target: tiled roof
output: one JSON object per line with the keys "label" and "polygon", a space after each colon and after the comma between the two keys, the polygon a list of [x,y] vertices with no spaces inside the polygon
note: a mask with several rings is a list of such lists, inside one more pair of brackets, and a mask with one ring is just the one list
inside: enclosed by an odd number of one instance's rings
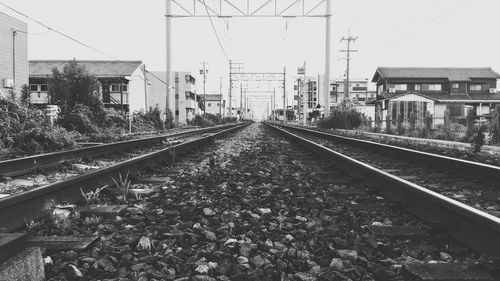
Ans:
{"label": "tiled roof", "polygon": [[500,102],[500,93],[490,94],[476,94],[464,95],[466,94],[461,95],[453,94],[453,95],[446,93],[426,93],[424,94],[416,92],[392,93],[385,92],[378,95],[383,99],[390,99],[410,94],[415,94],[433,100],[441,102]]}
{"label": "tiled roof", "polygon": [[[139,68],[142,63],[141,61],[105,61],[83,60],[76,60],[77,63],[84,66],[89,73],[97,77],[119,77],[130,76]],[[56,68],[62,71],[63,67],[68,64],[71,60],[31,60],[29,63],[29,77],[44,77],[52,75],[52,69]]]}
{"label": "tiled roof", "polygon": [[450,81],[469,81],[473,78],[479,78],[496,79],[500,78],[500,74],[492,70],[491,67],[475,68],[451,68],[443,67],[445,68],[413,67],[378,67],[376,72],[371,82],[377,82],[377,77],[380,76],[383,78],[442,78],[447,79]]}

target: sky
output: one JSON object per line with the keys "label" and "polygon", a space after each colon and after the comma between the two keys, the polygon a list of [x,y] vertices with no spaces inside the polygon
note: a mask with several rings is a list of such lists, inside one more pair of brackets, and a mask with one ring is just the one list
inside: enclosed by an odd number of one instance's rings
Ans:
{"label": "sky", "polygon": [[[331,0],[332,4],[331,66],[333,78],[341,78],[346,68],[346,63],[340,50],[345,49],[345,43],[339,40],[349,33],[358,38],[351,46],[358,51],[352,54],[351,77],[371,79],[378,66],[445,67],[491,67],[500,73],[500,52],[497,26],[500,9],[500,0],[377,0]],[[4,3],[34,18],[99,50],[98,52],[71,41],[15,13],[0,5],[0,11],[28,22],[28,59],[103,59],[142,60],[150,70],[161,71],[165,69],[165,0],[79,0],[0,0]],[[244,70],[251,72],[280,72],[286,67],[289,102],[292,98],[293,81],[297,75],[297,67],[306,61],[307,73],[312,75],[323,74],[325,51],[325,18],[236,18],[226,19],[212,18],[223,47],[229,59],[244,63]],[[197,79],[198,93],[202,91],[202,80],[199,74],[202,61],[206,61],[208,70],[207,93],[219,92],[219,84],[222,76],[223,93],[228,92],[228,63],[218,43],[208,18],[172,18],[172,67],[174,71],[191,71]],[[247,85],[251,89],[264,90],[275,88],[271,83]],[[256,8],[267,0],[250,0],[252,7]],[[311,7],[321,0],[305,0],[306,7]],[[184,5],[192,5],[193,0],[176,0]],[[255,98],[254,104],[265,104],[268,100]],[[242,7],[246,0],[230,0]],[[279,5],[285,5],[293,0],[279,0]],[[205,0],[208,5],[214,6],[217,0]],[[174,14],[181,11],[172,3]],[[323,4],[316,12],[321,13],[325,10]],[[302,9],[299,4],[293,9]]]}

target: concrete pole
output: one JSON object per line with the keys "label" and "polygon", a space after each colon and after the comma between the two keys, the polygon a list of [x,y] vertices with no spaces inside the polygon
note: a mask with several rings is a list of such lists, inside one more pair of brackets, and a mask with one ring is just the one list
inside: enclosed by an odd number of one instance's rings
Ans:
{"label": "concrete pole", "polygon": [[165,78],[166,86],[166,110],[170,110],[173,118],[174,114],[174,110],[171,109],[172,104],[170,95],[171,81],[171,0],[166,0],[166,23],[165,21],[166,27],[166,80]]}
{"label": "concrete pole", "polygon": [[144,88],[145,106],[145,111],[147,114],[148,110],[148,104],[147,87],[147,73],[146,66],[147,65],[143,64],[143,70],[144,84]]}
{"label": "concrete pole", "polygon": [[275,116],[276,112],[276,88],[274,88],[273,93],[272,106],[273,117],[273,121],[276,121],[276,114]]}
{"label": "concrete pole", "polygon": [[232,117],[232,62],[230,59],[229,66],[229,117]]}
{"label": "concrete pole", "polygon": [[[304,60],[304,66],[303,64],[304,72],[304,78],[302,82],[302,90],[303,96],[302,100],[303,108],[303,124],[304,126],[307,125],[307,112],[308,112],[307,108],[308,102],[308,98],[306,94],[306,86],[305,88],[306,82],[306,63]],[[327,3],[329,2],[328,0]]]}
{"label": "concrete pole", "polygon": [[325,72],[324,83],[325,87],[324,96],[324,101],[323,101],[325,108],[324,116],[326,117],[330,116],[330,66],[331,42],[331,0],[326,0],[326,11],[325,15],[326,23],[325,46]]}

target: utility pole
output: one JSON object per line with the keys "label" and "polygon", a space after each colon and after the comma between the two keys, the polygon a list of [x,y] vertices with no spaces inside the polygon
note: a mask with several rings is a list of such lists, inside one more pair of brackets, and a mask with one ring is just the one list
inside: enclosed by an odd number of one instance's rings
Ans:
{"label": "utility pole", "polygon": [[[325,65],[324,86],[325,90],[324,97],[324,102],[325,110],[324,117],[326,118],[330,116],[330,65],[331,41],[330,36],[331,38],[331,9],[332,7],[331,2],[333,1],[326,0],[325,21],[326,25],[325,32]],[[318,90],[319,88],[319,81],[318,83]]]}
{"label": "utility pole", "polygon": [[303,96],[302,100],[303,108],[303,124],[304,126],[307,125],[307,102],[308,98],[306,96],[305,86],[306,80],[306,63],[304,60],[303,68],[303,72],[302,87]]}
{"label": "utility pole", "polygon": [[148,104],[147,87],[147,75],[146,66],[147,65],[143,64],[142,71],[143,71],[144,83],[145,107],[145,111],[147,114],[148,110]]}
{"label": "utility pole", "polygon": [[232,117],[232,62],[230,59],[229,66],[230,66],[229,73],[229,92],[228,90],[229,98],[229,117]]}
{"label": "utility pole", "polygon": [[220,87],[219,92],[220,96],[219,109],[219,113],[222,119],[224,116],[222,114],[223,110],[222,112],[223,104],[222,87],[222,77],[220,77]]}
{"label": "utility pole", "polygon": [[232,117],[232,98],[233,74],[236,74],[232,71],[237,71],[238,74],[239,72],[240,74],[243,63],[233,63],[231,59],[229,62],[229,111],[230,109],[229,117]]}
{"label": "utility pole", "polygon": [[284,109],[283,110],[284,118],[284,122],[287,123],[287,119],[286,110],[287,112],[286,106],[287,102],[286,91],[286,67],[284,67],[283,76],[283,105]]}
{"label": "utility pole", "polygon": [[166,13],[165,17],[166,31],[166,80],[165,78],[166,86],[166,101],[165,114],[166,116],[169,109],[174,117],[175,112],[170,109],[172,104],[170,94],[171,82],[171,21],[172,17],[171,10],[171,0],[166,0]]}
{"label": "utility pole", "polygon": [[339,50],[342,52],[346,52],[346,58],[345,58],[347,63],[346,70],[346,76],[344,90],[344,98],[347,99],[349,98],[349,87],[350,67],[350,53],[355,52],[357,52],[357,50],[351,50],[350,46],[351,42],[355,42],[358,38],[359,37],[352,37],[350,34],[350,30],[348,36],[349,37],[342,37],[341,41],[339,42],[346,41],[347,41],[347,49],[345,50]]}
{"label": "utility pole", "polygon": [[200,71],[200,75],[201,73],[203,76],[203,113],[205,116],[206,112],[206,75],[208,71],[206,68],[206,63],[204,60],[202,63],[203,67]]}
{"label": "utility pole", "polygon": [[245,113],[245,118],[248,119],[248,115],[247,117],[248,111],[248,103],[247,94],[247,90],[246,87],[244,93],[245,91],[244,99],[245,97],[245,111],[244,115]]}
{"label": "utility pole", "polygon": [[14,89],[16,85],[16,40],[17,30],[13,30],[13,55],[12,53],[13,57],[13,82],[12,89]]}
{"label": "utility pole", "polygon": [[273,117],[273,121],[276,121],[276,115],[275,117],[276,107],[276,88],[274,88],[273,91],[272,107]]}

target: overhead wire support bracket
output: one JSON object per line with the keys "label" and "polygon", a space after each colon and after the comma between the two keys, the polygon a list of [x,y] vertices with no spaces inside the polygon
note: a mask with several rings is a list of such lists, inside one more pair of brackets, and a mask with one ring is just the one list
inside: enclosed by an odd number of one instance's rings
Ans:
{"label": "overhead wire support bracket", "polygon": [[[217,17],[221,18],[250,17],[280,17],[284,18],[313,17],[326,17],[330,16],[327,12],[323,13],[312,13],[318,10],[320,6],[325,6],[327,2],[332,0],[280,0],[280,4],[278,4],[278,0],[268,0],[256,7],[252,7],[252,1],[247,0],[244,4],[240,1],[232,0],[219,0],[217,4],[211,6],[202,0],[193,0],[193,4],[188,7],[178,0],[170,0],[178,6],[183,13],[177,13],[170,15],[173,17]],[[198,5],[205,6],[211,14],[209,15],[197,9]],[[293,7],[298,7],[300,5],[299,12],[293,12],[291,11]]]}

